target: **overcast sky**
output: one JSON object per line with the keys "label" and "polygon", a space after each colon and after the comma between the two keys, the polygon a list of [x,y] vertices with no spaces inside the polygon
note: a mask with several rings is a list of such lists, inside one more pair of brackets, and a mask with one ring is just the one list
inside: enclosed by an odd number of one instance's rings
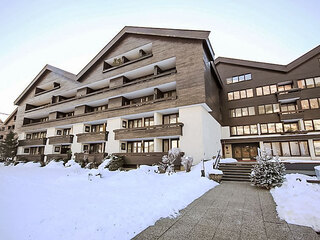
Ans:
{"label": "overcast sky", "polygon": [[126,25],[137,26],[175,28],[211,30],[210,40],[217,57],[221,56],[276,63],[286,64],[320,44],[320,1],[316,0],[260,1],[256,0],[228,1],[215,0],[207,1],[184,1],[169,0],[154,1],[96,0],[84,1],[78,0],[74,1],[70,0],[38,1],[0,0],[0,112],[10,113],[16,107],[12,104],[24,89],[47,63],[76,74]]}

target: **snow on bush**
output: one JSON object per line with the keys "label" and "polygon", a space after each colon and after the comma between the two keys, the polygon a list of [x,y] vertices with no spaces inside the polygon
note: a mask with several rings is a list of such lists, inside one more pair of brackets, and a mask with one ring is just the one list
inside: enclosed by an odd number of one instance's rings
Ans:
{"label": "snow on bush", "polygon": [[[54,168],[46,167],[41,168],[39,164],[29,163],[6,167],[0,164],[0,187],[1,191],[0,200],[0,239],[21,239],[46,240],[66,239],[70,240],[89,239],[130,239],[149,226],[153,225],[158,219],[170,216],[176,216],[178,212],[207,191],[219,184],[206,178],[200,178],[200,165],[195,165],[188,174],[181,172],[171,175],[155,173],[156,167],[142,166],[138,169],[129,171],[110,171],[102,167],[95,169],[83,169],[69,161],[66,165],[70,167],[58,165]],[[94,175],[101,172],[102,177]],[[212,161],[205,163],[212,166]],[[91,172],[91,180],[87,178]]]}
{"label": "snow on bush", "polygon": [[164,155],[162,158],[162,161],[160,162],[158,167],[159,173],[165,173],[165,172],[170,175],[171,174],[174,172],[174,164],[176,160],[177,160],[181,153],[180,149],[176,148],[173,148],[169,150],[168,155]]}
{"label": "snow on bush", "polygon": [[192,165],[193,161],[193,157],[189,156],[185,156],[187,157],[182,157],[181,160],[181,165],[185,168],[186,172],[190,172],[191,170]]}
{"label": "snow on bush", "polygon": [[280,186],[284,180],[285,178],[285,168],[284,164],[280,162],[278,157],[274,157],[267,155],[265,151],[261,152],[261,156],[257,156],[256,161],[257,159],[257,164],[255,164],[251,174],[250,177],[252,183],[257,186],[269,189],[276,186]]}
{"label": "snow on bush", "polygon": [[316,178],[300,174],[287,174],[284,182],[281,187],[276,187],[270,191],[277,205],[277,210],[279,217],[289,223],[294,224],[312,227],[315,231],[320,232],[320,209],[319,205],[320,201],[320,184],[310,183],[306,182],[307,179],[312,179],[316,180]]}

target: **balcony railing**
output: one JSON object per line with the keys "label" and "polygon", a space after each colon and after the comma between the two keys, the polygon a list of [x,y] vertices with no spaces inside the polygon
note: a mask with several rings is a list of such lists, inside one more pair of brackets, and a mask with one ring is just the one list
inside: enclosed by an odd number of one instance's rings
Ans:
{"label": "balcony railing", "polygon": [[47,155],[47,160],[45,161],[58,160],[70,160],[71,158],[71,154],[47,154],[46,157]]}
{"label": "balcony railing", "polygon": [[115,136],[115,140],[129,139],[140,138],[152,137],[169,136],[178,136],[182,135],[182,131],[183,123],[174,123],[176,124],[171,124],[157,125],[144,127],[120,129],[114,130]]}
{"label": "balcony railing", "polygon": [[34,155],[18,155],[16,156],[18,161],[33,162],[39,162],[44,161],[44,154],[38,154]]}
{"label": "balcony railing", "polygon": [[49,141],[49,144],[56,144],[71,143],[73,142],[73,135],[60,135],[62,136],[58,136],[48,137]]}
{"label": "balcony railing", "polygon": [[46,145],[47,138],[42,138],[38,139],[29,139],[19,140],[19,146],[31,146],[36,145],[34,146],[42,145]]}
{"label": "balcony railing", "polygon": [[75,153],[75,161],[79,163],[79,162],[84,161],[90,162],[101,163],[107,154],[108,153],[89,153],[91,154],[83,153]]}
{"label": "balcony railing", "polygon": [[[124,161],[125,161],[125,165],[152,165],[157,164],[160,162],[161,162],[163,156],[169,154],[165,152],[151,152],[149,153],[114,153],[114,155],[123,157]],[[179,157],[174,163],[175,166],[180,166],[181,164],[181,157]],[[185,153],[181,153],[181,156],[185,155],[183,154]]]}
{"label": "balcony railing", "polygon": [[303,110],[294,110],[296,111],[281,112],[279,113],[280,117],[280,120],[285,122],[289,122],[298,121],[298,120],[303,119],[303,114],[304,116]]}
{"label": "balcony railing", "polygon": [[299,99],[300,99],[301,94],[301,90],[300,88],[296,88],[294,89],[287,90],[285,91],[277,92],[277,98],[279,102],[283,102],[295,101]]}
{"label": "balcony railing", "polygon": [[108,133],[107,131],[105,132],[95,132],[85,133],[77,134],[77,142],[80,143],[94,142],[105,141],[107,140]]}

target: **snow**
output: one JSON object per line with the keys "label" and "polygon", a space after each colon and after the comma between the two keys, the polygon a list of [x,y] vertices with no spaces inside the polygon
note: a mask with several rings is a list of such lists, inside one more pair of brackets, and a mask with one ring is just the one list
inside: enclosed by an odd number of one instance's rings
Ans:
{"label": "snow", "polygon": [[207,174],[223,174],[223,171],[216,169],[211,169],[207,171]]}
{"label": "snow", "polygon": [[233,163],[237,162],[237,160],[233,158],[223,158],[225,159],[220,159],[220,163]]}
{"label": "snow", "polygon": [[287,174],[285,181],[281,187],[277,187],[271,190],[271,193],[277,205],[277,210],[279,217],[289,223],[294,224],[312,227],[315,231],[320,232],[320,207],[319,203],[320,195],[320,184],[314,184],[306,182],[307,179],[317,179],[314,177],[310,177],[305,175],[299,174]]}
{"label": "snow", "polygon": [[[39,164],[29,163],[6,167],[0,163],[0,187],[1,191],[0,200],[0,239],[13,240],[19,240],[30,239],[35,240],[66,239],[70,240],[87,239],[130,239],[161,218],[177,216],[179,211],[209,190],[219,184],[209,179],[200,177],[201,165],[193,166],[190,173],[180,172],[171,175],[154,173],[155,167],[141,166],[138,170],[109,172],[102,164],[98,169],[83,169],[73,161],[69,161],[64,168],[61,162],[52,162],[41,168]],[[214,162],[210,161],[205,163],[208,170]]]}
{"label": "snow", "polygon": [[312,160],[296,159],[291,159],[281,160],[281,159],[280,157],[280,161],[286,163],[320,163],[320,161]]}

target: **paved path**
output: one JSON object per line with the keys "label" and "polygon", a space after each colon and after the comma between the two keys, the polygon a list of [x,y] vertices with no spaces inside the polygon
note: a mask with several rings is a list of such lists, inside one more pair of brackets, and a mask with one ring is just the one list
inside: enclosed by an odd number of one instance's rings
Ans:
{"label": "paved path", "polygon": [[144,239],[154,239],[164,240],[166,239],[185,240],[198,239],[196,240],[227,239],[255,240],[264,239],[290,239],[319,240],[320,238],[311,228],[289,224],[278,219],[276,211],[276,206],[270,193],[266,190],[253,187],[248,183],[228,182],[223,182],[222,184],[211,190],[190,204],[187,208],[183,209],[178,217],[173,219],[167,218],[157,221],[155,225],[148,228],[133,238],[137,240]]}

